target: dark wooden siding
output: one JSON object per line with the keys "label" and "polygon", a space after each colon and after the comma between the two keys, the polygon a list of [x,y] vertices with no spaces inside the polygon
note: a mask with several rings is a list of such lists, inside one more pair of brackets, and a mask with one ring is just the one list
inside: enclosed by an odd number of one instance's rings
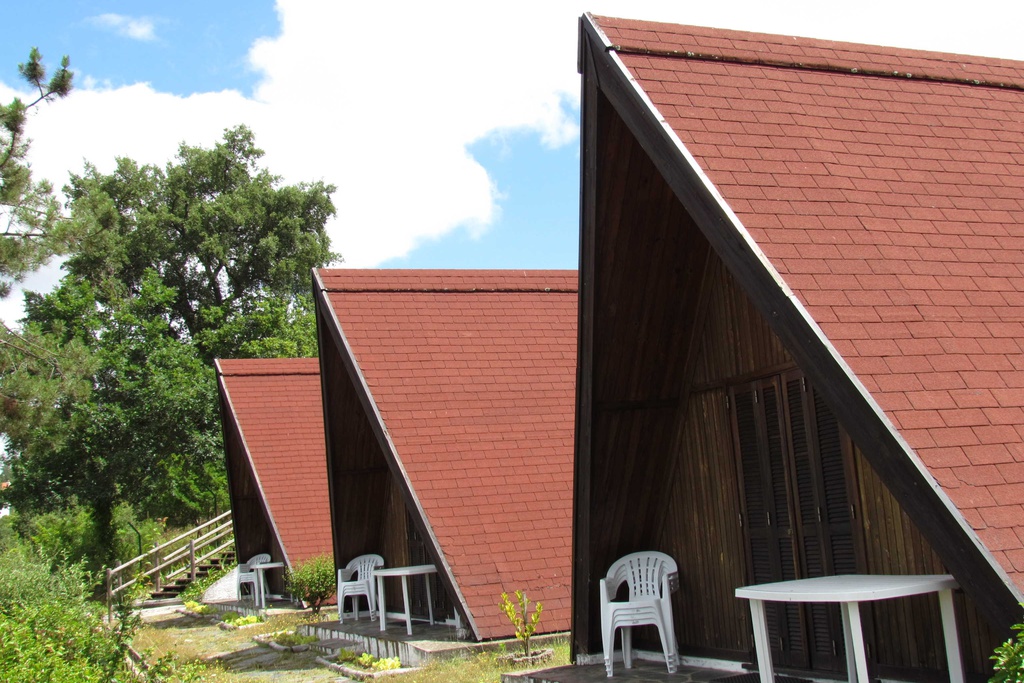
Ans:
{"label": "dark wooden siding", "polygon": [[[256,554],[270,551],[272,533],[269,520],[236,423],[222,396],[221,401],[222,422],[225,446],[228,484],[231,506],[237,558],[240,563]],[[280,553],[275,559],[281,560]]]}
{"label": "dark wooden siding", "polygon": [[[857,475],[857,500],[866,572],[874,574],[925,574],[948,573],[939,558],[860,453],[855,448],[854,465]],[[937,601],[930,595],[899,600],[878,602],[864,610],[871,637],[868,643],[869,651],[884,668],[880,673],[900,673],[903,669],[928,668],[945,668],[944,653]],[[955,598],[961,646],[967,671],[984,672],[992,670],[988,657],[1001,638],[980,615],[973,601],[960,592]]]}
{"label": "dark wooden siding", "polygon": [[321,375],[324,391],[325,419],[325,433],[328,450],[328,475],[334,542],[335,564],[341,568],[356,556],[367,553],[384,554],[384,525],[391,474],[351,377],[331,336],[320,325]]}

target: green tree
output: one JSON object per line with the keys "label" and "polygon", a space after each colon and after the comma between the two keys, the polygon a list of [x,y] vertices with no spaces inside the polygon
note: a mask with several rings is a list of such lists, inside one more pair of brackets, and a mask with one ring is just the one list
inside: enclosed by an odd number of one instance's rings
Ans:
{"label": "green tree", "polygon": [[8,440],[10,487],[3,495],[19,511],[36,512],[88,505],[101,543],[108,549],[113,545],[112,513],[117,503],[128,502],[144,513],[189,523],[224,506],[225,477],[212,357],[308,355],[316,352],[309,289],[310,270],[333,260],[324,225],[335,209],[329,197],[334,187],[320,183],[281,187],[279,179],[258,167],[261,154],[247,128],[228,129],[223,141],[210,150],[181,145],[177,160],[161,169],[121,158],[114,173],[106,176],[90,166],[69,184],[71,219],[82,238],[63,267],[69,272],[57,289],[45,295],[27,294],[22,347],[6,349],[8,371],[0,375],[0,393],[4,398],[0,429]]}
{"label": "green tree", "polygon": [[13,283],[48,260],[51,255],[61,252],[67,245],[69,234],[60,217],[59,207],[48,182],[33,182],[30,166],[26,161],[30,141],[24,136],[28,111],[40,103],[67,96],[72,90],[73,73],[69,69],[69,57],[63,57],[60,68],[49,78],[38,49],[32,48],[27,62],[19,65],[19,73],[37,93],[36,98],[26,103],[17,97],[8,105],[0,105],[0,224],[2,228],[0,243],[0,297],[8,296]]}
{"label": "green tree", "polygon": [[[222,347],[221,328],[266,332],[245,322],[253,313],[264,314],[277,307],[277,316],[300,304],[297,298],[310,292],[310,271],[335,259],[324,225],[336,211],[330,197],[335,187],[319,182],[280,187],[280,179],[257,165],[264,152],[255,146],[252,131],[242,126],[225,131],[224,140],[210,149],[181,145],[177,162],[161,169],[120,158],[115,173],[105,176],[89,165],[82,176],[72,176],[69,188],[73,220],[82,235],[82,242],[64,265],[70,273],[91,282],[109,285],[97,291],[101,303],[138,294],[145,273],[152,268],[176,294],[170,305],[170,321],[178,338],[196,340],[206,360],[232,349]],[[238,338],[240,345],[253,338]]]}

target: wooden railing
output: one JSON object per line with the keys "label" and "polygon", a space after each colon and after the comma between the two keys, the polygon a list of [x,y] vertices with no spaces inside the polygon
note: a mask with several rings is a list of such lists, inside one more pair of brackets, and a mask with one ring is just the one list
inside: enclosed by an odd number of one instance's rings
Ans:
{"label": "wooden railing", "polygon": [[230,510],[178,536],[106,572],[106,595],[108,615],[112,614],[113,606],[121,593],[147,578],[152,581],[152,590],[157,591],[180,576],[188,575],[191,581],[195,580],[198,566],[209,559],[221,556],[234,542]]}

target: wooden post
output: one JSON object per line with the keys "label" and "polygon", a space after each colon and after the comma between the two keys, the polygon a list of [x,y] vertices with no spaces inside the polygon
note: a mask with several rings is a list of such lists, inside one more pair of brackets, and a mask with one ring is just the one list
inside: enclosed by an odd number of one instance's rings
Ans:
{"label": "wooden post", "polygon": [[196,580],[196,575],[197,571],[195,557],[195,539],[189,539],[189,551],[190,573],[190,581],[193,582]]}
{"label": "wooden post", "polygon": [[108,612],[108,624],[112,619],[112,613],[113,591],[112,582],[113,578],[111,568],[106,568],[106,597]]}
{"label": "wooden post", "polygon": [[161,563],[161,555],[158,544],[154,544],[154,567],[156,570],[154,573],[154,592],[160,591],[162,586],[161,572],[163,570],[157,569]]}

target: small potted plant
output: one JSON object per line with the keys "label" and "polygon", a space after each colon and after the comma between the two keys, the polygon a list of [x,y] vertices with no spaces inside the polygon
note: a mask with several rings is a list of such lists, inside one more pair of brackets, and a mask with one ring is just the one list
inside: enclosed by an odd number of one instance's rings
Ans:
{"label": "small potted plant", "polygon": [[543,606],[541,602],[536,602],[534,612],[529,615],[529,601],[525,593],[520,590],[515,590],[515,597],[518,604],[514,604],[507,593],[502,592],[499,607],[514,627],[516,638],[523,643],[523,653],[506,655],[498,659],[519,665],[539,663],[548,660],[553,654],[553,650],[549,649],[539,650],[531,650],[530,639],[536,631],[542,614]]}

